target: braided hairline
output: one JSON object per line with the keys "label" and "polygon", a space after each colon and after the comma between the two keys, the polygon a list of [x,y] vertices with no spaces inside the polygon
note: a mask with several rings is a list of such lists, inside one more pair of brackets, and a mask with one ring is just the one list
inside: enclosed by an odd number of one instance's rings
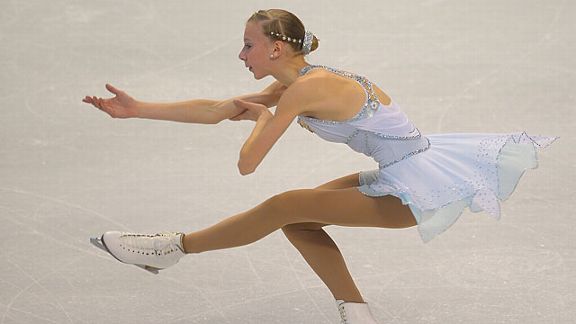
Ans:
{"label": "braided hairline", "polygon": [[[264,10],[257,10],[253,15],[251,19],[253,18],[258,21],[267,21],[270,23],[265,24],[265,34],[270,37],[278,39],[283,41],[287,41],[291,43],[298,44],[298,47],[302,50],[304,39],[288,36],[284,34],[282,23],[274,18],[268,11]],[[270,25],[277,25],[279,31],[275,31],[271,30],[272,26]],[[267,28],[270,31],[266,31]]]}
{"label": "braided hairline", "polygon": [[284,41],[286,41],[301,44],[303,40],[301,39],[296,38],[284,35],[280,33],[278,33],[271,31],[269,34],[270,36],[275,37]]}

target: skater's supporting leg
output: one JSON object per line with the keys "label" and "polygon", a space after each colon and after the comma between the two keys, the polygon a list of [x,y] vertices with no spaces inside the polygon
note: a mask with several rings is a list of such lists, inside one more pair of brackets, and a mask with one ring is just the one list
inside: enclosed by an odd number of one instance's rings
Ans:
{"label": "skater's supporting leg", "polygon": [[[339,249],[336,244],[328,234],[321,228],[328,224],[312,223],[297,223],[284,226],[282,230],[287,238],[300,253],[312,269],[320,278],[329,289],[336,300],[344,300],[350,302],[364,302],[364,301],[347,267],[344,259]],[[315,189],[341,189],[359,186],[358,177],[358,172],[351,175],[336,179],[318,187]]]}
{"label": "skater's supporting leg", "polygon": [[288,239],[301,254],[310,266],[330,290],[335,299],[343,300],[351,302],[364,302],[364,301],[347,268],[345,261],[336,244],[324,230],[320,229],[311,229],[318,223],[301,223],[297,224],[286,225],[282,229]]}

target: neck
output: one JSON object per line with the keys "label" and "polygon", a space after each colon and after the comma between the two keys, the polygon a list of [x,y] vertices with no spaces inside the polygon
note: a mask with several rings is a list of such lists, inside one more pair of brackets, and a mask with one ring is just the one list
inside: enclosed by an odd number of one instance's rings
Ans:
{"label": "neck", "polygon": [[299,73],[301,69],[310,64],[305,61],[303,56],[299,56],[283,64],[281,64],[282,68],[276,71],[271,74],[274,78],[284,85],[288,87],[300,76]]}

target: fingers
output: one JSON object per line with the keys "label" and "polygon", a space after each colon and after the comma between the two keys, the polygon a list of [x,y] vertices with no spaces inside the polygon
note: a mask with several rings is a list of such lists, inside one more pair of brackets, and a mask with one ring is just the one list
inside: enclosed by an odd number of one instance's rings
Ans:
{"label": "fingers", "polygon": [[98,98],[94,96],[91,97],[87,96],[81,101],[91,104],[94,106],[100,109],[104,110],[104,103],[102,98]]}
{"label": "fingers", "polygon": [[234,118],[238,117],[242,115],[248,111],[249,110],[245,109],[239,113],[238,114],[233,116],[233,118]]}
{"label": "fingers", "polygon": [[236,115],[232,117],[228,118],[229,120],[234,121],[239,121],[247,119],[247,113],[250,111],[246,109],[243,110],[243,111]]}
{"label": "fingers", "polygon": [[248,108],[249,107],[254,104],[250,102],[249,102],[239,99],[235,99],[234,102],[235,105]]}
{"label": "fingers", "polygon": [[264,105],[250,102],[239,99],[236,99],[233,101],[235,105],[243,108],[252,110],[255,109],[259,109],[266,108],[266,106]]}
{"label": "fingers", "polygon": [[241,113],[239,114],[229,118],[228,119],[232,121],[237,121],[241,120],[241,115],[244,113]]}
{"label": "fingers", "polygon": [[[98,108],[101,109],[105,108],[103,99],[102,98],[98,98],[94,96],[86,96],[82,101],[93,105]],[[122,93],[123,92],[109,84],[106,84],[105,86],[107,90],[111,92],[116,95],[118,95]]]}
{"label": "fingers", "polygon": [[92,97],[86,96],[82,101],[89,104],[93,104],[94,106],[94,101]]}
{"label": "fingers", "polygon": [[116,95],[118,95],[121,91],[109,84],[106,84],[105,86],[107,90],[115,94]]}
{"label": "fingers", "polygon": [[101,109],[100,102],[99,104],[99,100],[98,98],[93,96],[92,99],[92,104],[96,107],[100,109]]}

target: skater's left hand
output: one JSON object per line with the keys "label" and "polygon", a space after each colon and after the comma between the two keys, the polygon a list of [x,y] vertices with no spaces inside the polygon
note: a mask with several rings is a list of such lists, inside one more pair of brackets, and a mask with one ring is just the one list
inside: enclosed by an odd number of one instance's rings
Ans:
{"label": "skater's left hand", "polygon": [[248,120],[257,121],[259,117],[263,114],[269,117],[273,117],[273,115],[270,111],[266,106],[262,104],[254,103],[238,99],[233,101],[237,107],[245,109],[241,113],[229,119],[235,121],[244,120]]}

